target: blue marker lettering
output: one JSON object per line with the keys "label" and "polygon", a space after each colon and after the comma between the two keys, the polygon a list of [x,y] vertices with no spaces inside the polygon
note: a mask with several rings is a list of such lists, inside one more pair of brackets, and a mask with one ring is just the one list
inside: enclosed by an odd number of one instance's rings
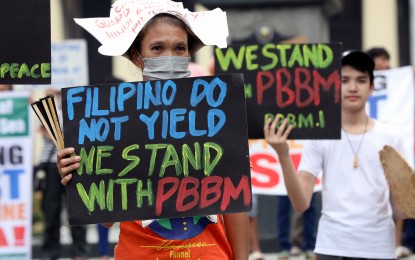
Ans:
{"label": "blue marker lettering", "polygon": [[116,88],[113,86],[111,86],[110,91],[110,110],[111,112],[115,112],[115,104],[116,92]]}
{"label": "blue marker lettering", "polygon": [[155,93],[155,94],[152,93],[153,89],[153,88],[150,81],[147,81],[145,84],[144,103],[144,109],[148,109],[150,101],[151,101],[152,104],[156,106],[161,104],[160,94],[161,90],[161,82],[159,81],[153,81],[154,85],[155,83],[155,89],[154,87]]}
{"label": "blue marker lettering", "polygon": [[140,114],[139,119],[147,125],[148,136],[150,140],[153,140],[154,138],[154,126],[157,119],[160,113],[158,112],[160,111],[156,111],[151,115],[153,116],[149,117],[143,114]]}
{"label": "blue marker lettering", "polygon": [[85,88],[83,87],[79,87],[77,88],[73,88],[68,90],[67,95],[67,111],[69,120],[73,120],[74,118],[74,110],[73,105],[74,103],[78,103],[82,101],[82,97],[76,96],[75,95],[80,93],[84,91]]}
{"label": "blue marker lettering", "polygon": [[[124,102],[130,98],[134,95],[136,90],[134,84],[130,83],[121,83],[119,86],[119,93],[117,101],[119,111],[124,111]],[[128,89],[128,90],[126,93],[125,90]]]}
{"label": "blue marker lettering", "polygon": [[[208,117],[208,137],[212,137],[218,133],[224,125],[226,121],[226,116],[224,112],[222,110],[218,109],[212,109],[208,111],[207,119]],[[219,118],[219,120],[216,124],[215,121],[215,117]]]}
{"label": "blue marker lettering", "polygon": [[176,127],[178,122],[183,121],[184,121],[185,117],[183,116],[186,112],[186,109],[182,109],[178,108],[176,109],[172,109],[170,112],[170,136],[176,139],[184,138],[183,137],[187,134],[184,132],[177,132],[177,128]]}
{"label": "blue marker lettering", "polygon": [[128,121],[129,117],[127,115],[125,116],[119,117],[115,117],[110,119],[111,123],[114,123],[115,127],[114,132],[114,139],[115,141],[120,140],[121,134],[121,123]]}
{"label": "blue marker lettering", "polygon": [[87,88],[86,91],[85,109],[85,113],[84,113],[86,118],[89,118],[91,115],[92,100],[91,89],[89,88]]}
{"label": "blue marker lettering", "polygon": [[109,112],[106,108],[105,110],[100,110],[99,107],[99,88],[95,88],[93,89],[94,93],[93,96],[92,113],[93,116],[105,116],[109,114]]}
{"label": "blue marker lettering", "polygon": [[143,103],[143,85],[140,81],[137,85],[137,110],[142,109]]}
{"label": "blue marker lettering", "polygon": [[[209,85],[209,87],[206,93],[206,99],[208,103],[211,107],[217,107],[222,104],[227,92],[227,84],[217,77],[215,77],[211,82]],[[220,89],[220,92],[218,97],[215,101],[214,96],[214,92],[216,88],[217,87],[221,88]]]}
{"label": "blue marker lettering", "polygon": [[[173,103],[177,90],[176,85],[173,80],[168,80],[164,83],[163,87],[162,96],[162,100],[164,105],[167,106],[171,105]],[[169,90],[171,90],[171,91],[168,97],[168,94]]]}
{"label": "blue marker lettering", "polygon": [[190,110],[189,113],[189,132],[191,136],[201,136],[206,135],[207,130],[197,130],[196,127],[196,112],[194,110]]}
{"label": "blue marker lettering", "polygon": [[[191,93],[190,102],[191,106],[195,107],[206,95],[206,89],[208,86],[209,85],[205,80],[201,79],[196,79],[193,83],[192,91]],[[198,92],[200,86],[204,87],[202,91],[199,95]]]}
{"label": "blue marker lettering", "polygon": [[169,122],[168,117],[169,119],[168,111],[164,110],[162,112],[162,138],[165,139],[167,138],[168,130],[168,126]]}

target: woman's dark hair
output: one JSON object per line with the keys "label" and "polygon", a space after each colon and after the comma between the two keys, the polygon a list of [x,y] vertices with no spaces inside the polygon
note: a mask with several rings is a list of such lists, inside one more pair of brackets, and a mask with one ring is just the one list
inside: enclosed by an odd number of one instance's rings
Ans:
{"label": "woman's dark hair", "polygon": [[188,40],[188,47],[191,54],[195,51],[196,47],[195,46],[201,41],[194,33],[190,28],[190,26],[183,20],[179,18],[180,14],[175,15],[170,13],[160,13],[151,18],[141,30],[134,41],[131,45],[127,52],[130,59],[132,60],[135,51],[141,52],[141,42],[148,30],[156,23],[161,21],[165,21],[174,25],[181,28],[187,32]]}

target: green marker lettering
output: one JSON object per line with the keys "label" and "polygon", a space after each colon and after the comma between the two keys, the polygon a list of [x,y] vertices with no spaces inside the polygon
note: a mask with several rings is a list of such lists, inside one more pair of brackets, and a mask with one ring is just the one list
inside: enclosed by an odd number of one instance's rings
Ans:
{"label": "green marker lettering", "polygon": [[112,146],[98,146],[97,149],[96,169],[96,173],[97,175],[102,174],[110,174],[114,171],[111,169],[105,168],[101,169],[102,162],[102,158],[109,157],[111,156],[111,153],[107,151],[112,151],[114,147]]}
{"label": "green marker lettering", "polygon": [[80,165],[78,169],[77,170],[78,175],[82,176],[84,165],[86,174],[91,175],[91,174],[93,171],[94,160],[95,154],[95,146],[92,146],[88,154],[84,147],[81,148],[80,153],[81,160],[79,161]]}
{"label": "green marker lettering", "polygon": [[151,206],[153,205],[154,201],[154,197],[152,188],[152,184],[151,179],[148,179],[147,182],[147,189],[143,189],[143,182],[142,180],[138,180],[137,185],[137,207],[140,208],[142,207],[143,203],[143,197],[147,197],[148,199],[148,205]]}
{"label": "green marker lettering", "polygon": [[89,212],[93,212],[95,209],[95,202],[96,200],[101,210],[105,210],[105,185],[104,180],[101,180],[99,184],[99,189],[95,183],[92,183],[88,194],[86,190],[82,183],[77,183],[76,186],[78,193]]}
{"label": "green marker lettering", "polygon": [[182,166],[178,157],[178,155],[173,145],[168,145],[167,149],[161,164],[159,175],[160,178],[164,176],[165,171],[167,167],[174,165],[176,173],[177,177],[178,175],[179,177],[182,172]]}
{"label": "green marker lettering", "polygon": [[22,78],[23,77],[23,73],[26,77],[30,77],[31,76],[30,71],[26,63],[23,63],[20,67],[20,69],[18,73],[18,78]]}
{"label": "green marker lettering", "polygon": [[275,50],[275,45],[270,43],[266,44],[265,44],[262,49],[262,55],[267,58],[271,58],[271,62],[270,63],[266,65],[262,65],[261,68],[262,71],[267,71],[272,69],[275,68],[278,63],[278,57],[276,53],[268,51],[271,49]]}
{"label": "green marker lettering", "polygon": [[304,114],[299,114],[298,123],[298,128],[312,128],[314,127],[314,123],[313,116],[311,113],[306,116],[302,115]]}
{"label": "green marker lettering", "polygon": [[301,52],[300,45],[294,45],[294,47],[293,51],[290,56],[290,58],[288,62],[288,67],[292,68],[295,64],[297,64],[296,67],[303,67],[304,65],[302,54]]}
{"label": "green marker lettering", "polygon": [[149,172],[148,171],[148,176],[152,176],[152,175],[154,172],[155,165],[157,154],[157,150],[162,149],[168,148],[166,147],[169,145],[165,144],[146,144],[145,147],[146,150],[152,150],[150,161]]}
{"label": "green marker lettering", "polygon": [[128,208],[128,202],[127,189],[127,185],[137,182],[137,179],[133,178],[129,178],[131,179],[117,179],[114,181],[115,183],[120,185],[121,191],[122,210],[127,210]]}
{"label": "green marker lettering", "polygon": [[247,70],[254,70],[258,69],[259,65],[255,63],[253,63],[257,58],[258,56],[255,54],[252,53],[258,50],[258,45],[251,45],[246,47],[246,55],[245,53],[246,59],[246,64]]}
{"label": "green marker lettering", "polygon": [[[223,148],[218,144],[212,142],[208,142],[204,144],[204,151],[203,155],[204,161],[204,172],[205,176],[210,176],[210,175],[216,166],[219,162],[223,155]],[[216,156],[212,161],[211,159],[211,155],[210,150],[212,149],[216,151]]]}
{"label": "green marker lettering", "polygon": [[183,176],[186,177],[189,175],[189,165],[188,167],[189,162],[195,170],[197,170],[201,169],[201,150],[200,146],[198,142],[194,142],[194,152],[193,154],[191,150],[189,146],[190,145],[184,144],[182,148],[183,172]]}
{"label": "green marker lettering", "polygon": [[313,45],[303,45],[303,52],[304,66],[306,67],[310,67],[310,61],[315,68],[319,68],[319,58],[318,54],[317,47],[314,43]]}
{"label": "green marker lettering", "polygon": [[321,128],[325,128],[325,120],[324,111],[320,110],[319,109],[318,115],[319,113],[319,124]]}
{"label": "green marker lettering", "polygon": [[50,78],[51,76],[51,64],[49,63],[41,63],[41,72],[42,78]]}
{"label": "green marker lettering", "polygon": [[113,193],[114,189],[114,180],[110,178],[107,189],[106,202],[108,211],[112,212],[113,211],[114,203],[114,197]]}
{"label": "green marker lettering", "polygon": [[225,55],[223,55],[222,50],[223,49],[217,48],[215,50],[216,56],[219,64],[221,68],[223,71],[227,71],[229,68],[230,63],[232,60],[233,66],[235,69],[240,70],[242,67],[245,51],[245,46],[241,46],[239,50],[237,57],[234,50],[232,47],[227,48],[226,51]]}
{"label": "green marker lettering", "polygon": [[332,49],[328,46],[324,44],[318,44],[318,55],[320,59],[320,64],[319,68],[323,69],[329,67],[333,60],[333,54]]}
{"label": "green marker lettering", "polygon": [[118,175],[120,177],[124,176],[127,173],[137,166],[140,162],[140,158],[137,156],[132,155],[128,155],[128,154],[130,151],[139,149],[139,145],[138,144],[134,144],[125,148],[122,153],[122,157],[123,159],[131,161],[129,165],[122,170]]}
{"label": "green marker lettering", "polygon": [[287,66],[287,62],[286,51],[287,50],[291,48],[291,45],[287,44],[278,44],[276,46],[280,53],[280,62],[282,67],[286,67]]}

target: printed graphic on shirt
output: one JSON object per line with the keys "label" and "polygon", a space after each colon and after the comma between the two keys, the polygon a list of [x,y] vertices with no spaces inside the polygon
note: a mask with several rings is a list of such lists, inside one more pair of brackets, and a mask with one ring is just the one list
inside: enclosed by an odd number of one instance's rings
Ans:
{"label": "printed graphic on shirt", "polygon": [[162,219],[148,220],[142,221],[142,226],[150,228],[153,232],[166,239],[173,240],[178,240],[189,239],[197,236],[202,233],[209,224],[217,224],[218,220],[216,215],[211,215],[207,216],[199,216],[178,218],[166,219]]}

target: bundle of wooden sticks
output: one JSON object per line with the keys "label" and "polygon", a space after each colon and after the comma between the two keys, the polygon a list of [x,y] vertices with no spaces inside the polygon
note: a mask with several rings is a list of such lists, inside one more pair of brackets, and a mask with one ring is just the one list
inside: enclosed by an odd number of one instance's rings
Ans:
{"label": "bundle of wooden sticks", "polygon": [[63,134],[59,123],[59,119],[56,108],[54,97],[53,95],[49,95],[40,99],[31,104],[32,108],[36,114],[42,124],[45,128],[51,139],[55,145],[58,150],[60,150],[64,148]]}

